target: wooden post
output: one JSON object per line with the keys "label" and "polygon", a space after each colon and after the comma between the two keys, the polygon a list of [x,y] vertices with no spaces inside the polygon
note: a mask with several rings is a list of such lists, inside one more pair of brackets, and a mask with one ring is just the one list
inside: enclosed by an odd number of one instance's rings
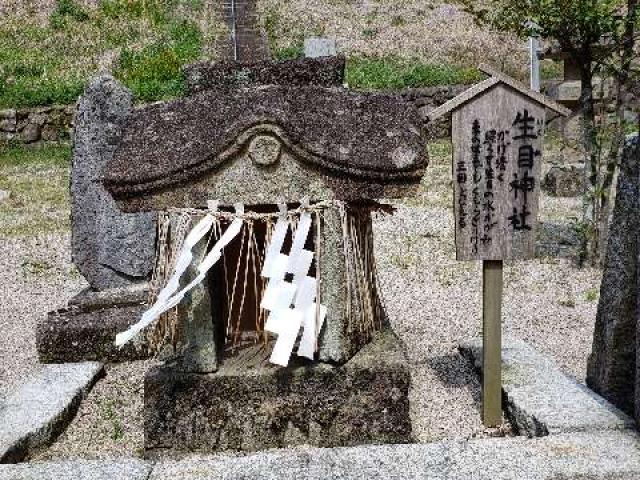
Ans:
{"label": "wooden post", "polygon": [[484,260],[483,265],[483,403],[483,422],[486,427],[495,427],[501,424],[502,420],[501,357],[501,314],[503,283],[503,260]]}

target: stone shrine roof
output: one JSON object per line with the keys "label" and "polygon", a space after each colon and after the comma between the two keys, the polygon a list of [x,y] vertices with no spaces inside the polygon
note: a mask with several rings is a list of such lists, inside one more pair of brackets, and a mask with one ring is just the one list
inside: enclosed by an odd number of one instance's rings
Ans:
{"label": "stone shrine roof", "polygon": [[217,170],[237,155],[258,133],[274,134],[282,141],[283,147],[301,162],[317,168],[329,177],[346,178],[356,183],[415,183],[419,181],[427,164],[426,142],[421,130],[421,119],[415,106],[395,96],[363,93],[319,87],[264,86],[249,89],[221,90],[208,90],[192,96],[168,102],[152,104],[139,109],[128,118],[118,148],[103,173],[103,184],[116,199],[145,195],[175,185],[198,181],[203,174]]}

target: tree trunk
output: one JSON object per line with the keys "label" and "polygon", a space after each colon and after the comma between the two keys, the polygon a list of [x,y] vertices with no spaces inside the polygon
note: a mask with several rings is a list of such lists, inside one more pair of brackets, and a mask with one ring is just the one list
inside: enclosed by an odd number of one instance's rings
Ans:
{"label": "tree trunk", "polygon": [[599,204],[598,208],[599,214],[598,222],[596,226],[599,246],[598,255],[598,262],[602,260],[605,246],[607,241],[609,217],[612,208],[613,190],[613,181],[619,165],[619,160],[624,146],[625,136],[624,126],[625,98],[630,77],[632,62],[634,57],[635,39],[635,28],[638,0],[627,0],[627,16],[624,27],[619,69],[614,73],[615,87],[615,123],[613,127],[611,143],[607,158],[606,166],[601,183],[601,193],[598,198]]}
{"label": "tree trunk", "polygon": [[585,179],[583,201],[583,222],[584,226],[581,262],[587,260],[593,263],[598,251],[598,235],[597,228],[599,212],[599,204],[597,200],[598,192],[598,184],[599,144],[597,135],[593,89],[593,76],[592,63],[588,54],[583,57],[588,61],[584,61],[581,70],[581,92],[580,101],[582,125],[583,145],[585,152]]}

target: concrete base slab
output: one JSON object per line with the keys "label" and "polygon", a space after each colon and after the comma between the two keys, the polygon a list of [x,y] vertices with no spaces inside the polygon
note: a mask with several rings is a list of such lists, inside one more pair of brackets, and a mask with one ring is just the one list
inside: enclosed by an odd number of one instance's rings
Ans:
{"label": "concrete base slab", "polygon": [[230,455],[194,456],[184,459],[145,463],[139,460],[83,461],[13,465],[0,465],[0,480],[68,480],[111,480],[130,479],[169,480],[238,479],[247,480],[270,479],[323,480],[327,479],[358,480],[394,479],[401,480],[637,480],[640,476],[640,440],[634,433],[610,431],[601,434],[585,433],[558,435],[528,439],[524,437],[496,438],[469,441],[417,444],[366,446],[327,449],[307,447],[262,452],[245,456]]}
{"label": "concrete base slab", "polygon": [[220,369],[212,374],[181,373],[174,365],[164,365],[149,372],[145,380],[145,447],[149,455],[171,451],[191,451],[208,452],[228,450],[250,451],[304,444],[319,446],[340,446],[373,443],[401,443],[411,441],[408,392],[410,387],[410,375],[399,340],[391,331],[384,331],[343,366],[303,363],[284,369],[264,363],[270,350],[246,351],[241,355],[222,362]]}
{"label": "concrete base slab", "polygon": [[152,469],[152,464],[136,459],[116,459],[103,461],[93,460],[57,462],[48,462],[12,465],[0,465],[0,480],[109,480],[147,480]]}
{"label": "concrete base slab", "polygon": [[117,362],[144,359],[150,357],[144,335],[137,336],[137,340],[126,345],[121,349],[116,348],[114,344],[116,334],[127,329],[131,325],[138,321],[146,309],[147,289],[138,287],[133,288],[115,289],[98,292],[87,290],[81,292],[70,300],[67,308],[51,312],[38,323],[36,330],[36,340],[40,361],[46,363],[92,361]]}
{"label": "concrete base slab", "polygon": [[[598,395],[576,381],[562,373],[554,362],[537,352],[525,342],[512,338],[506,338],[503,343],[502,355],[504,408],[507,416],[520,434],[531,436],[539,436],[551,434],[590,431],[621,430],[635,428],[635,423],[631,418]],[[482,340],[476,341],[460,346],[461,353],[472,361],[477,369],[482,371]]]}
{"label": "concrete base slab", "polygon": [[74,417],[81,402],[103,371],[103,365],[95,362],[74,364],[45,365],[41,372],[5,400],[0,406],[0,463],[11,463],[20,461],[36,450],[51,444]]}
{"label": "concrete base slab", "polygon": [[412,480],[596,480],[637,480],[640,476],[640,440],[634,435],[616,432],[602,435],[586,434],[568,435],[531,439],[521,438],[494,439],[414,445],[391,445],[328,449],[313,448],[268,452],[242,457],[196,457],[181,461],[163,462],[156,465],[149,480],[237,479],[281,479],[288,478],[316,480],[327,479],[357,480],[392,479]]}

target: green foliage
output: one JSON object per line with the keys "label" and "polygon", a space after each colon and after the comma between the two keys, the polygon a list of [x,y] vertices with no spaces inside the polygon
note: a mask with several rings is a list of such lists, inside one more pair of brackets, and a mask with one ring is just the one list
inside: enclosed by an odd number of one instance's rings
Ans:
{"label": "green foliage", "polygon": [[364,38],[371,39],[375,38],[378,34],[378,30],[375,28],[368,27],[362,31],[362,35]]}
{"label": "green foliage", "polygon": [[395,27],[400,27],[406,25],[406,21],[404,17],[398,15],[394,16],[393,16],[391,21],[391,25]]}
{"label": "green foliage", "polygon": [[353,88],[360,89],[390,89],[410,87],[420,87],[456,84],[470,84],[481,78],[481,73],[474,68],[461,68],[444,65],[435,65],[421,62],[417,60],[408,60],[390,56],[388,57],[352,57],[348,59],[346,70],[347,83]]}
{"label": "green foliage", "polygon": [[116,400],[111,400],[109,399],[99,403],[101,410],[101,415],[104,421],[108,423],[110,427],[110,438],[115,441],[121,440],[124,436],[124,428],[120,417],[116,409],[117,405]]}
{"label": "green foliage", "polygon": [[439,140],[428,143],[427,147],[430,165],[438,164],[441,165],[449,165],[452,160],[453,149],[452,144],[450,140]]}
{"label": "green foliage", "polygon": [[295,59],[304,57],[304,48],[303,44],[299,43],[294,45],[293,45],[276,49],[273,53],[275,59],[280,60],[284,60]]}
{"label": "green foliage", "polygon": [[0,108],[14,108],[73,103],[82,92],[87,81],[106,60],[113,66],[115,75],[132,89],[138,101],[153,101],[182,94],[184,86],[181,70],[182,66],[203,56],[203,35],[196,20],[204,4],[202,0],[102,0],[96,9],[84,10],[76,0],[58,0],[48,25],[42,25],[34,18],[8,18],[0,24]]}
{"label": "green foliage", "polygon": [[145,102],[181,95],[184,91],[184,80],[181,70],[183,65],[198,58],[202,48],[202,34],[195,23],[185,20],[170,25],[165,38],[138,51],[126,48],[122,50],[116,77],[120,79],[131,89],[138,100]]}
{"label": "green foliage", "polygon": [[84,80],[74,79],[63,80],[53,79],[42,80],[26,77],[17,77],[13,84],[8,85],[4,83],[0,84],[0,106],[7,107],[32,107],[44,105],[63,104],[69,104],[74,102],[82,92],[85,84]]}
{"label": "green foliage", "polygon": [[626,2],[621,0],[495,0],[485,3],[478,7],[478,3],[471,0],[462,0],[467,9],[471,11],[482,21],[490,24],[499,30],[513,32],[522,36],[537,35],[542,38],[558,40],[564,48],[591,45],[597,42],[604,36],[618,33],[620,27],[619,14]]}
{"label": "green foliage", "polygon": [[83,22],[88,20],[89,16],[85,9],[74,0],[57,0],[55,8],[50,17],[50,23],[53,29],[62,29],[66,27],[68,21],[74,21]]}
{"label": "green foliage", "polygon": [[599,297],[599,292],[596,288],[592,288],[585,293],[585,299],[590,302],[595,302]]}
{"label": "green foliage", "polygon": [[47,261],[35,259],[27,257],[22,260],[21,264],[21,268],[24,276],[40,276],[45,275],[51,271],[55,267]]}
{"label": "green foliage", "polygon": [[541,78],[544,80],[559,79],[563,79],[564,71],[562,62],[548,60],[544,60],[541,64]]}
{"label": "green foliage", "polygon": [[71,148],[67,145],[46,145],[36,149],[28,148],[23,145],[15,144],[11,144],[4,146],[0,146],[0,169],[28,165],[37,165],[49,166],[64,167],[69,165],[71,157]]}
{"label": "green foliage", "polygon": [[[0,189],[10,191],[10,196],[8,200],[0,203],[0,216],[2,223],[0,230],[0,237],[32,237],[57,232],[66,231],[69,227],[69,200],[68,196],[70,152],[69,146],[46,146],[36,149],[30,149],[16,144],[0,145]],[[29,261],[22,264],[24,274],[37,274],[54,273],[46,265]]]}

